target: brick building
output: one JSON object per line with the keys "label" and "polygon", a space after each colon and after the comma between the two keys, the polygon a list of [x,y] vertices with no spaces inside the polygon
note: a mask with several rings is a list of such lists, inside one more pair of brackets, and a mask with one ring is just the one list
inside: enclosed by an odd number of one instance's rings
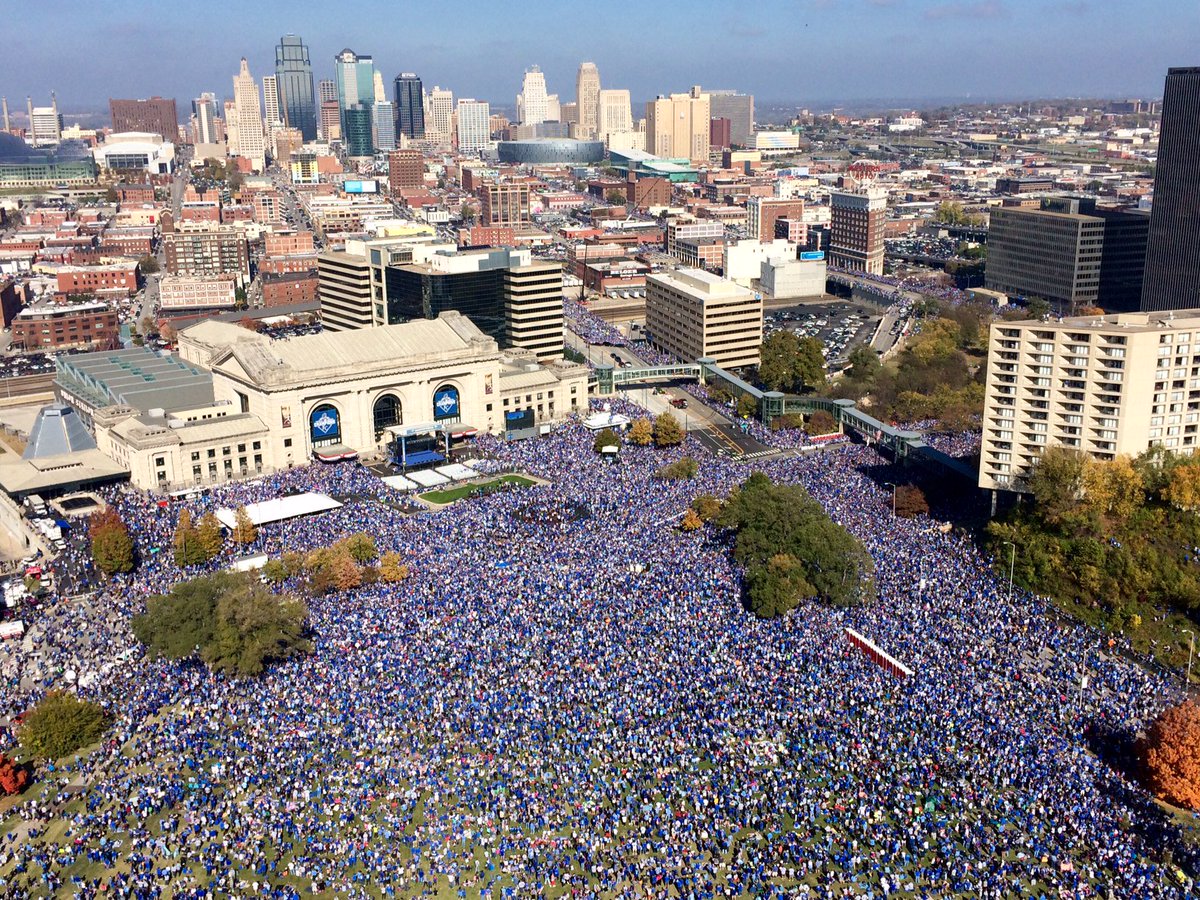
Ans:
{"label": "brick building", "polygon": [[264,274],[261,280],[263,304],[268,307],[274,307],[309,302],[315,302],[318,298],[318,277],[315,271],[275,274]]}
{"label": "brick building", "polygon": [[482,201],[480,219],[482,225],[521,225],[530,223],[530,205],[531,191],[529,182],[502,182],[482,185],[479,192]]}
{"label": "brick building", "polygon": [[115,187],[118,201],[121,205],[155,203],[155,187],[150,184],[120,184]]}
{"label": "brick building", "polygon": [[247,242],[244,233],[238,228],[218,227],[207,230],[170,231],[163,234],[162,239],[167,272],[176,275],[235,274],[243,284],[249,279],[249,255]]}
{"label": "brick building", "polygon": [[117,345],[119,338],[119,325],[117,313],[101,302],[25,309],[14,317],[12,323],[12,347],[29,351],[91,346],[103,348]]}
{"label": "brick building", "polygon": [[178,119],[175,100],[156,96],[148,99],[110,99],[110,109],[114,132],[144,132],[158,134],[166,141],[173,143],[178,142]]}
{"label": "brick building", "polygon": [[56,274],[58,295],[116,294],[130,296],[136,292],[140,285],[138,268],[135,263],[87,267],[69,267],[58,270]]}
{"label": "brick building", "polygon": [[626,203],[643,210],[655,206],[669,206],[672,198],[672,187],[669,179],[658,177],[646,177],[638,178],[631,173],[625,185]]}
{"label": "brick building", "polygon": [[400,197],[399,191],[403,189],[424,188],[424,160],[420,151],[411,149],[400,149],[389,152],[388,161],[389,187],[393,197]]}
{"label": "brick building", "polygon": [[747,234],[752,239],[767,242],[775,239],[775,222],[781,218],[803,220],[804,204],[802,200],[762,197],[750,197],[747,202]]}

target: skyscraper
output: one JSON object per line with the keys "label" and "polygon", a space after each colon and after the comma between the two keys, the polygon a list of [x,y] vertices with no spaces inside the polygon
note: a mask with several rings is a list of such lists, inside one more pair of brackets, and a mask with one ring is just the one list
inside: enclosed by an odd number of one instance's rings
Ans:
{"label": "skyscraper", "polygon": [[686,158],[695,163],[707,162],[710,149],[710,113],[709,96],[698,87],[693,87],[688,94],[673,94],[668,97],[660,97],[646,103],[646,151],[664,158]]}
{"label": "skyscraper", "polygon": [[457,129],[459,149],[462,152],[470,152],[485,149],[490,142],[490,106],[489,102],[470,99],[460,99],[457,106]]}
{"label": "skyscraper", "polygon": [[442,89],[435,85],[427,97],[426,126],[426,134],[427,138],[447,144],[451,142],[451,121],[454,105],[453,93],[449,90]]}
{"label": "skyscraper", "polygon": [[730,120],[730,140],[733,144],[743,147],[750,147],[754,126],[754,100],[753,95],[740,94],[731,90],[708,91],[710,102],[710,117],[715,118],[724,118]]}
{"label": "skyscraper", "polygon": [[260,172],[266,168],[266,153],[263,122],[258,87],[248,68],[247,59],[241,58],[239,74],[233,78],[234,92],[234,105],[237,141],[237,154],[249,160],[253,169]]}
{"label": "skyscraper", "polygon": [[[306,142],[317,138],[317,103],[314,96],[313,77],[308,49],[299,36],[288,34],[282,37],[276,48],[276,71],[282,118],[288,126],[300,129]],[[336,87],[332,86],[329,99],[336,99]]]}
{"label": "skyscraper", "polygon": [[585,62],[580,65],[577,75],[577,110],[580,139],[594,139],[600,129],[599,96],[601,92],[600,77],[596,65],[591,62]]}
{"label": "skyscraper", "polygon": [[318,103],[331,102],[337,102],[337,94],[336,81],[329,79],[321,79],[318,84]]}
{"label": "skyscraper", "polygon": [[281,114],[280,101],[276,75],[266,75],[263,79],[263,109],[265,125],[268,130],[283,123]]}
{"label": "skyscraper", "polygon": [[393,104],[389,101],[375,101],[373,106],[372,120],[374,147],[376,151],[390,151],[396,148],[395,118]]}
{"label": "skyscraper", "polygon": [[425,123],[423,89],[421,80],[415,73],[402,73],[394,78],[394,99],[396,118],[396,136],[403,135],[411,139],[425,138]]}
{"label": "skyscraper", "polygon": [[214,93],[207,92],[192,101],[195,132],[193,138],[196,143],[213,143],[217,142],[215,122],[217,115],[216,99]]}
{"label": "skyscraper", "polygon": [[[341,112],[342,139],[350,155],[360,157],[373,155],[372,139],[371,112],[375,102],[375,71],[372,57],[358,55],[349,49],[345,49],[335,57],[335,79],[339,108]],[[347,114],[355,109],[353,127]]]}
{"label": "skyscraper", "polygon": [[518,118],[522,124],[540,124],[547,121],[547,92],[545,78],[539,67],[535,65],[525,72],[521,93],[517,98]]}
{"label": "skyscraper", "polygon": [[1165,84],[1156,170],[1141,301],[1142,311],[1194,308],[1200,306],[1200,174],[1200,67],[1169,68]]}
{"label": "skyscraper", "polygon": [[143,132],[160,134],[165,141],[174,142],[178,141],[178,122],[175,99],[155,96],[148,99],[110,99],[110,110],[114,132]]}
{"label": "skyscraper", "polygon": [[597,105],[596,136],[603,141],[609,133],[629,132],[633,130],[630,93],[627,89],[607,89],[598,91]]}
{"label": "skyscraper", "polygon": [[61,140],[63,121],[57,106],[56,95],[52,91],[51,96],[52,102],[50,107],[33,107],[31,98],[27,97],[27,112],[29,124],[29,133],[34,147],[59,144]]}

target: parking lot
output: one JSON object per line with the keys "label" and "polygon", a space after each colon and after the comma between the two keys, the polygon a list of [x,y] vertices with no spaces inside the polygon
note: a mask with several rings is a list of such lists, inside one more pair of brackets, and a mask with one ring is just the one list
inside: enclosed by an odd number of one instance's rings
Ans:
{"label": "parking lot", "polygon": [[821,341],[825,349],[825,360],[831,364],[845,361],[856,346],[869,342],[881,318],[879,309],[866,304],[839,301],[772,310],[764,316],[764,326],[766,334],[783,329],[791,330],[799,336],[812,336]]}

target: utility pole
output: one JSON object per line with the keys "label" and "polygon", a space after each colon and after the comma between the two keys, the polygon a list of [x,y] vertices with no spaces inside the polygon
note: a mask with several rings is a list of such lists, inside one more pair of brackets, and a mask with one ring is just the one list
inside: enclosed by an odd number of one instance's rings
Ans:
{"label": "utility pole", "polygon": [[1008,599],[1011,604],[1013,589],[1013,579],[1015,564],[1015,544],[1012,542],[1006,541],[1002,543],[1011,547],[1010,563],[1010,568],[1008,590]]}

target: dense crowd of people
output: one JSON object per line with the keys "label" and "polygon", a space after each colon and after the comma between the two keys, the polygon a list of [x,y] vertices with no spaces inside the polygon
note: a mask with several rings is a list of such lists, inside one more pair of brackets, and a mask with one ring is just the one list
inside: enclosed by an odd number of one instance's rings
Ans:
{"label": "dense crowd of people", "polygon": [[[193,514],[306,490],[326,492],[346,504],[333,512],[262,527],[253,551],[272,555],[321,546],[362,530],[410,566],[410,579],[308,598],[315,650],[247,681],[212,675],[197,663],[149,659],[133,641],[127,619],[183,577],[168,551],[179,511],[132,490],[109,495],[136,538],[142,564],[83,604],[56,604],[35,647],[5,647],[2,717],[23,712],[72,671],[80,694],[103,703],[115,721],[99,750],[59,762],[3,823],[0,833],[0,896],[241,896],[680,897],[1060,897],[1183,898],[1189,890],[1162,861],[1166,851],[1192,872],[1199,861],[1145,794],[1090,753],[1085,733],[1098,725],[1137,727],[1180,696],[1178,687],[1115,656],[1107,638],[1049,617],[1041,599],[1009,590],[971,541],[923,518],[894,519],[884,481],[897,481],[886,458],[860,445],[747,465],[710,457],[695,443],[664,451],[625,445],[614,462],[593,453],[591,433],[573,423],[544,438],[514,444],[481,436],[478,452],[549,484],[464,501],[437,512],[405,516],[392,505],[393,492],[357,463],[305,468],[219,489],[187,504]],[[759,621],[745,610],[727,539],[711,526],[688,534],[675,524],[697,494],[724,495],[755,469],[808,489],[834,518],[861,539],[875,558],[879,600],[864,608],[838,610],[807,603],[783,620]],[[906,680],[889,674],[847,643],[846,628],[860,631],[914,671]],[[702,461],[695,479],[664,482],[653,473],[686,452]]]}

